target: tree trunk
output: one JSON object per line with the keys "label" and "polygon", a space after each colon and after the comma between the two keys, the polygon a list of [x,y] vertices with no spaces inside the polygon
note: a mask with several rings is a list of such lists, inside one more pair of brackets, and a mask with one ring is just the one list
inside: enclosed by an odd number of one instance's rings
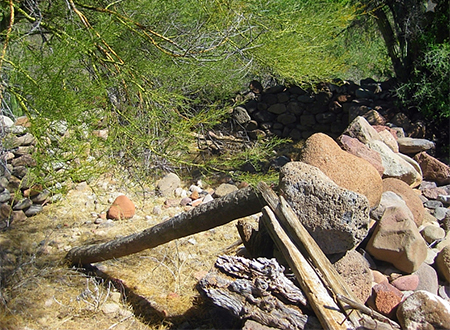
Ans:
{"label": "tree trunk", "polygon": [[398,38],[395,33],[383,8],[377,8],[374,12],[376,22],[381,33],[383,37],[387,50],[389,56],[393,65],[394,71],[397,77],[400,81],[404,82],[406,78],[405,68],[400,54],[398,48],[400,47]]}
{"label": "tree trunk", "polygon": [[254,214],[259,212],[264,205],[263,199],[259,195],[251,186],[243,189],[233,192],[223,197],[201,205],[187,212],[182,213],[166,221],[152,227],[141,232],[100,244],[96,244],[87,246],[75,247],[69,251],[65,258],[71,265],[84,265],[120,257],[139,252],[146,249],[152,248],[171,241],[220,226],[237,219]]}

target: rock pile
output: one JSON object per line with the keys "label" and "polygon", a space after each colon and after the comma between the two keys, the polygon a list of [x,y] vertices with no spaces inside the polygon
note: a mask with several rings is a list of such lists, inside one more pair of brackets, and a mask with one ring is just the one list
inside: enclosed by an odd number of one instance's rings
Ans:
{"label": "rock pile", "polygon": [[[359,286],[353,285],[356,295],[375,310],[399,322],[406,329],[450,329],[450,232],[450,203],[449,166],[426,153],[434,144],[424,139],[404,138],[403,129],[384,126],[372,126],[363,116],[357,116],[336,141],[319,132],[307,138],[299,159],[284,166],[280,175],[280,193],[284,195],[302,222],[331,260],[339,260],[337,269],[351,285],[355,283],[355,271],[359,272]],[[330,183],[326,189],[323,182],[334,182],[340,189],[334,188]],[[421,309],[410,307],[421,301]],[[405,144],[415,146],[409,149]],[[353,256],[360,253],[359,259]]]}
{"label": "rock pile", "polygon": [[[365,79],[360,81],[360,85],[350,81],[340,81],[333,84],[323,84],[315,91],[295,86],[288,87],[279,85],[263,89],[259,82],[253,81],[250,85],[250,92],[244,95],[238,95],[237,100],[242,102],[242,105],[235,107],[233,113],[235,119],[238,124],[246,128],[252,138],[274,134],[281,137],[287,137],[297,140],[305,139],[318,132],[324,133],[334,138],[338,137],[347,127],[349,122],[358,116],[365,116],[370,123],[376,125],[385,125],[388,121],[396,125],[404,128],[408,136],[417,137],[423,137],[425,127],[422,121],[417,120],[411,121],[404,113],[400,112],[395,104],[396,100],[392,92],[394,81],[377,82],[372,79]],[[255,84],[261,88],[254,88]]]}
{"label": "rock pile", "polygon": [[[450,167],[426,153],[434,146],[431,141],[415,138],[404,138],[403,128],[391,126],[371,125],[363,116],[357,116],[336,140],[322,133],[313,134],[306,140],[300,157],[280,168],[280,191],[322,249],[335,264],[337,269],[362,301],[375,310],[397,321],[406,329],[450,329],[450,284]],[[181,203],[189,208],[195,206],[195,200],[214,196],[214,191],[206,191],[197,185],[187,190],[171,189],[170,205]],[[167,175],[158,185],[162,192],[166,186],[172,186],[173,175]],[[420,301],[421,309],[410,307]],[[408,149],[405,144],[415,146]]]}
{"label": "rock pile", "polygon": [[0,229],[7,227],[13,221],[25,220],[27,217],[31,217],[42,211],[43,205],[51,193],[38,185],[34,185],[27,174],[30,167],[36,166],[36,163],[32,156],[36,140],[33,135],[27,132],[28,122],[25,117],[18,118],[15,123],[6,116],[0,116],[0,126],[2,130],[1,142],[0,165]]}

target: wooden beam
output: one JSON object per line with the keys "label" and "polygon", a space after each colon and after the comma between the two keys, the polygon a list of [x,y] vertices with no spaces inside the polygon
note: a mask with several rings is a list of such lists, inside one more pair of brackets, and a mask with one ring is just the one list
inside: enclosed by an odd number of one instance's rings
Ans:
{"label": "wooden beam", "polygon": [[297,279],[311,306],[324,329],[337,330],[342,329],[353,329],[353,325],[348,321],[346,316],[331,296],[315,271],[288,236],[278,221],[275,215],[272,211],[270,207],[266,206],[262,209],[263,213],[262,218],[273,240],[283,254],[286,260],[289,264]]}
{"label": "wooden beam", "polygon": [[[295,244],[308,260],[316,267],[325,283],[333,293],[348,297],[352,300],[361,304],[355,296],[344,280],[336,270],[324,253],[300,221],[295,213],[282,196],[278,197],[263,181],[257,186],[264,199],[271,209],[277,216],[281,224]],[[359,320],[363,316],[357,311],[348,315],[350,320],[354,323],[355,327],[359,324]],[[345,311],[350,308],[344,301],[335,299],[343,311]]]}
{"label": "wooden beam", "polygon": [[79,266],[111,259],[133,254],[146,249],[152,248],[171,241],[220,226],[240,218],[252,215],[259,212],[264,205],[264,201],[259,194],[257,190],[250,187],[235,191],[223,197],[198,206],[190,211],[182,213],[164,222],[158,224],[150,228],[138,233],[123,237],[104,243],[72,248],[67,254],[65,258],[68,263],[72,265]]}

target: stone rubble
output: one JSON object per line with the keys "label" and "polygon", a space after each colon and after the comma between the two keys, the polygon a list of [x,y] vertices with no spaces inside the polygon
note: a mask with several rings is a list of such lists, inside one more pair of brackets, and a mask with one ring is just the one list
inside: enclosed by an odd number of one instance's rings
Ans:
{"label": "stone rubble", "polygon": [[[405,132],[413,132],[416,126],[401,114],[391,115],[393,106],[386,86],[381,85],[374,91],[348,82],[342,85],[330,85],[313,94],[298,87],[273,87],[261,93],[252,92],[246,95],[245,104],[234,109],[233,116],[238,123],[251,127],[267,135],[273,134],[298,140],[306,139],[303,151],[298,159],[288,159],[277,167],[280,171],[280,191],[309,231],[363,303],[399,322],[404,329],[450,329],[450,181],[450,167],[429,154],[435,144],[420,137],[405,136]],[[0,155],[0,229],[5,229],[12,221],[22,221],[42,211],[44,205],[52,200],[51,191],[28,183],[28,168],[36,165],[32,155],[36,141],[27,131],[28,122],[22,117],[15,123],[2,116],[2,124],[7,134],[1,137],[3,149]],[[240,188],[228,182],[213,189],[204,188],[200,181],[186,188],[175,173],[169,173],[156,183],[156,192],[166,200],[159,206],[155,206],[149,218],[161,215],[163,208],[186,211]],[[131,219],[137,210],[131,199],[122,193],[110,201],[110,206],[106,213],[93,212],[93,223],[105,230],[114,224],[112,220]],[[55,135],[65,135],[64,123],[54,123]],[[81,184],[76,189],[88,189]]]}

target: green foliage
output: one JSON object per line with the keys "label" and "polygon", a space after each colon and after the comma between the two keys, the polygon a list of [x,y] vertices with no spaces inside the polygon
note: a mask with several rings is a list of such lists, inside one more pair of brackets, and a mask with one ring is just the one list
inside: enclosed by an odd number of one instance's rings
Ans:
{"label": "green foliage", "polygon": [[402,85],[398,89],[398,94],[406,105],[416,106],[426,117],[434,119],[450,117],[450,44],[446,43],[434,46],[425,52],[419,66],[418,64],[411,77],[410,81]]}
{"label": "green foliage", "polygon": [[380,36],[371,27],[369,37],[361,32],[366,28],[354,25],[357,13],[357,8],[349,4],[349,1],[249,1],[251,11],[258,14],[257,20],[266,31],[259,40],[262,46],[252,49],[251,53],[260,65],[260,75],[270,72],[279,79],[298,84],[316,82],[338,78],[358,80],[370,76],[384,76],[389,67],[385,50],[381,47]]}
{"label": "green foliage", "polygon": [[[2,98],[13,110],[14,115],[27,114],[33,121],[32,130],[40,142],[39,167],[42,173],[36,173],[36,180],[57,180],[65,174],[75,182],[99,174],[113,159],[140,177],[154,174],[159,170],[199,169],[229,171],[248,163],[256,165],[273,156],[272,150],[284,141],[279,140],[257,141],[249,148],[242,148],[199,160],[198,151],[192,147],[195,133],[203,134],[216,125],[227,121],[234,93],[243,90],[252,78],[269,76],[292,83],[304,83],[345,76],[352,67],[368,67],[367,62],[381,61],[370,70],[383,70],[383,54],[378,58],[378,48],[368,60],[359,44],[368,44],[370,40],[352,40],[352,48],[348,50],[347,40],[356,38],[356,33],[350,37],[346,31],[354,18],[355,10],[346,0],[311,1],[207,0],[158,1],[154,0],[120,1],[53,1],[48,3],[31,0],[26,3],[15,2],[16,17],[12,31],[7,30],[9,5],[1,0],[2,9],[0,37],[9,40],[0,70],[4,87]],[[67,125],[69,138],[54,139],[54,127],[58,122]],[[108,139],[94,138],[94,131],[108,128]],[[351,75],[366,74],[363,70],[353,70]],[[65,171],[59,170],[57,164],[64,164]],[[105,152],[94,153],[98,149]]]}

